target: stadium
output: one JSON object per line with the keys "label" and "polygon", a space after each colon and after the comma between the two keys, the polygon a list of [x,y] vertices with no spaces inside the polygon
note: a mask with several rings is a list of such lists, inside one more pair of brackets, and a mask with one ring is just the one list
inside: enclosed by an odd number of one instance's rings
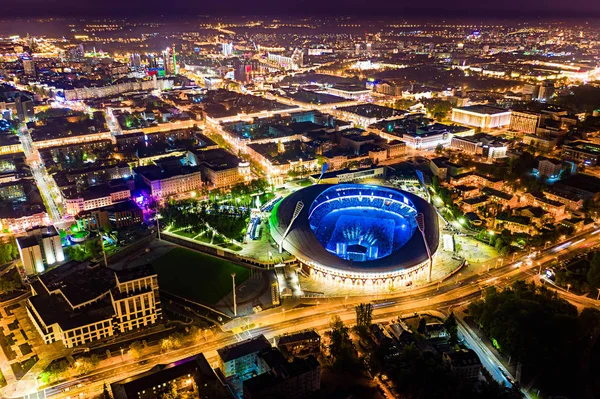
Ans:
{"label": "stadium", "polygon": [[316,280],[350,287],[399,288],[411,285],[416,279],[428,277],[429,258],[426,246],[415,216],[422,213],[424,233],[431,255],[437,250],[439,242],[438,218],[433,207],[423,199],[413,194],[388,187],[356,184],[321,184],[304,188],[283,199],[272,211],[270,219],[271,234],[277,243],[297,258],[306,272]]}

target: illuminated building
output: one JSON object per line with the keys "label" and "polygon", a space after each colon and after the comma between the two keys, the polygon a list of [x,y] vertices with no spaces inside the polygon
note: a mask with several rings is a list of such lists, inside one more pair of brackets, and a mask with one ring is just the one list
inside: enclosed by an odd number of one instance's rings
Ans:
{"label": "illuminated building", "polygon": [[157,275],[150,265],[122,270],[115,270],[98,265],[90,265],[86,262],[78,264],[71,262],[42,274],[31,286],[32,295],[27,301],[26,311],[35,328],[46,344],[61,342],[66,348],[70,348],[110,337],[117,333],[123,333],[154,324],[160,319],[162,314]]}
{"label": "illuminated building", "polygon": [[591,142],[581,141],[576,141],[571,143],[563,145],[561,153],[562,159],[582,163],[588,166],[596,166],[598,163],[598,158],[600,154],[600,145]]}
{"label": "illuminated building", "polygon": [[559,177],[563,165],[561,160],[551,159],[547,158],[543,158],[538,161],[538,171],[540,176],[551,178],[555,178]]}
{"label": "illuminated building", "polygon": [[144,372],[110,384],[114,399],[161,399],[165,397],[174,385],[177,392],[183,394],[188,391],[190,395],[197,394],[199,398],[224,399],[230,397],[228,392],[205,358],[203,354],[199,354],[168,364],[159,364]]}
{"label": "illuminated building", "polygon": [[510,125],[510,121],[511,111],[505,109],[484,105],[474,105],[465,107],[457,108],[452,108],[452,122],[463,124],[469,126],[478,127],[484,129],[489,129],[505,127]]}
{"label": "illuminated building", "polygon": [[35,77],[36,73],[36,71],[35,62],[29,57],[23,57],[22,62],[23,62],[24,74],[27,76],[31,77]]}
{"label": "illuminated building", "polygon": [[27,122],[32,121],[35,115],[34,108],[34,101],[22,95],[15,98],[15,104],[17,112],[18,117],[21,122]]}
{"label": "illuminated building", "polygon": [[120,185],[115,187],[103,186],[92,186],[83,192],[79,193],[68,190],[63,190],[63,202],[66,214],[75,216],[83,211],[87,211],[112,205],[118,202],[130,199],[131,195],[129,187]]}
{"label": "illuminated building", "polygon": [[492,161],[498,158],[506,157],[506,153],[508,146],[508,141],[494,136],[483,133],[479,133],[471,136],[452,137],[450,144],[451,148],[460,150],[467,154],[480,156],[488,161]]}
{"label": "illuminated building", "polygon": [[286,56],[281,54],[275,53],[268,53],[268,60],[276,64],[286,70],[296,70],[304,65],[304,59],[303,50],[296,48],[290,56]]}
{"label": "illuminated building", "polygon": [[231,42],[226,42],[222,43],[222,54],[227,57],[231,56],[233,53],[233,43]]}
{"label": "illuminated building", "polygon": [[150,195],[155,198],[160,199],[166,198],[173,195],[182,194],[201,189],[202,185],[201,171],[198,167],[183,166],[176,168],[162,168],[156,165],[149,165],[132,169],[135,176],[139,176],[144,183],[149,187]]}
{"label": "illuminated building", "polygon": [[510,120],[509,129],[519,132],[530,134],[535,134],[536,130],[539,125],[540,121],[540,115],[537,113],[522,111],[518,111],[512,110]]}
{"label": "illuminated building", "polygon": [[114,229],[119,229],[127,226],[138,225],[143,222],[143,213],[133,200],[117,202],[116,204],[101,208],[82,212],[77,215],[79,220],[83,221],[85,227],[89,230],[94,230],[103,228],[109,226]]}
{"label": "illuminated building", "polygon": [[239,158],[223,149],[218,148],[216,149],[204,150],[196,151],[191,154],[192,160],[192,165],[198,165],[205,180],[209,182],[214,187],[227,187],[239,183],[243,177],[242,172],[246,175],[250,166],[242,162]]}
{"label": "illuminated building", "polygon": [[[439,242],[438,219],[432,206],[416,195],[385,187],[355,184],[319,184],[297,191],[284,199],[273,209],[270,219],[271,233],[276,242],[281,242],[284,249],[296,257],[307,274],[318,281],[348,287],[372,289],[400,288],[411,285],[417,279],[427,277],[429,259],[422,235],[417,232],[416,214],[424,214],[424,232],[431,254],[435,253]],[[304,205],[290,227],[295,208],[301,201]]]}
{"label": "illuminated building", "polygon": [[48,267],[64,261],[65,258],[62,247],[61,239],[54,226],[45,226],[27,230],[26,235],[17,237],[17,244],[24,271],[26,275],[31,275],[43,272]]}

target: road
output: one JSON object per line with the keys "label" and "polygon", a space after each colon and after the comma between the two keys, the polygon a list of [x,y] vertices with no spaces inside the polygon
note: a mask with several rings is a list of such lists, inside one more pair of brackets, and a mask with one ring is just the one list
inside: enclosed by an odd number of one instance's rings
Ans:
{"label": "road", "polygon": [[29,165],[37,186],[46,206],[50,220],[54,223],[61,221],[61,213],[55,201],[53,194],[58,196],[58,190],[54,183],[53,179],[49,177],[37,150],[33,145],[32,139],[30,133],[24,124],[23,124],[19,131],[19,136],[26,158],[26,160]]}
{"label": "road", "polygon": [[[116,359],[114,364],[97,370],[85,376],[47,389],[31,397],[72,398],[80,393],[100,393],[104,383],[110,383],[147,370],[157,364],[173,362],[189,356],[194,353],[203,352],[214,367],[216,360],[216,349],[263,333],[269,339],[282,334],[312,328],[320,330],[326,329],[332,316],[336,315],[346,322],[352,323],[355,318],[354,305],[363,302],[372,302],[374,307],[373,316],[374,320],[396,317],[397,315],[436,310],[447,313],[451,309],[465,305],[481,297],[483,290],[492,286],[503,287],[511,285],[515,281],[530,278],[542,269],[543,263],[551,260],[559,254],[564,253],[600,243],[600,229],[585,234],[545,250],[534,260],[529,261],[527,256],[516,258],[514,262],[481,274],[471,275],[462,280],[451,278],[443,282],[401,293],[364,296],[347,298],[311,299],[302,300],[303,306],[285,304],[288,310],[273,309],[234,320],[224,327],[227,332],[217,333],[209,342],[198,336],[197,342],[167,353],[159,353],[143,358],[144,365],[137,361]],[[501,382],[507,382],[506,375],[510,375],[488,349],[461,323],[460,333],[462,337],[478,354],[494,378]],[[598,301],[558,291],[561,296],[578,305],[599,308]]]}

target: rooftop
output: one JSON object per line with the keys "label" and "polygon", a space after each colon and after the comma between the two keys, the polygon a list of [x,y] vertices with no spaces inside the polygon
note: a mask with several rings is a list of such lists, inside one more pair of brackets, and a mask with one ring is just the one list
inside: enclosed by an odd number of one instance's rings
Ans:
{"label": "rooftop", "polygon": [[480,114],[491,115],[499,114],[504,113],[509,113],[510,110],[502,108],[486,105],[473,105],[469,106],[461,107],[453,109],[463,111]]}
{"label": "rooftop", "polygon": [[217,350],[217,352],[222,361],[225,362],[245,356],[254,353],[265,350],[271,348],[271,345],[268,341],[262,334],[258,336],[245,341],[228,346]]}

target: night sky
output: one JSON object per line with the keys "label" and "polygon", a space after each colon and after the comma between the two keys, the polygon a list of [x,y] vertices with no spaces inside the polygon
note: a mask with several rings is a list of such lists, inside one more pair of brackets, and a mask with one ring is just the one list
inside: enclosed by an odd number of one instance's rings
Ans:
{"label": "night sky", "polygon": [[314,15],[405,16],[425,18],[430,17],[466,17],[470,16],[507,18],[543,16],[554,17],[580,16],[585,17],[600,16],[600,0],[429,0],[422,2],[411,0],[259,0],[0,0],[3,12],[1,18],[11,16],[122,16],[130,17],[155,15],[194,16],[199,14],[232,15],[253,14],[266,14],[282,16],[289,15]]}

